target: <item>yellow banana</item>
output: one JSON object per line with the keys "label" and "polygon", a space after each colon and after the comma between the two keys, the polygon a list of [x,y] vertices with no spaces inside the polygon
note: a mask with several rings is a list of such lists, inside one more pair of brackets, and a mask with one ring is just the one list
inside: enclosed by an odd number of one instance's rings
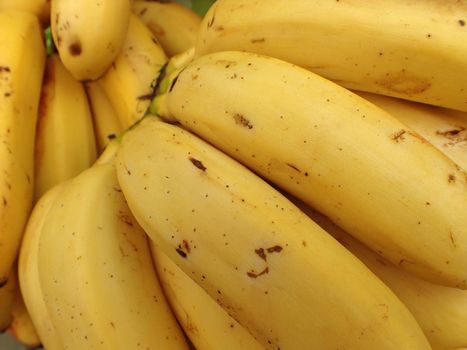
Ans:
{"label": "yellow banana", "polygon": [[149,106],[155,85],[160,72],[167,59],[157,40],[150,31],[140,19],[134,15],[131,15],[127,36],[121,53],[100,81],[108,97],[112,103],[118,115],[124,129],[125,129],[141,118],[146,112]]}
{"label": "yellow banana", "polygon": [[195,45],[197,36],[201,23],[201,19],[196,13],[186,6],[176,3],[161,2],[147,1],[134,1],[132,8],[133,12],[141,18],[161,44],[168,56],[173,56],[183,52]]}
{"label": "yellow banana", "polygon": [[35,200],[39,199],[41,195],[56,184],[72,177],[89,167],[97,158],[96,142],[93,127],[91,113],[84,88],[81,83],[75,80],[63,65],[58,55],[53,55],[48,58],[45,78],[42,91],[40,113],[37,127],[35,159]]}
{"label": "yellow banana", "polygon": [[215,350],[219,349],[230,350],[246,349],[251,350],[260,350],[265,349],[254,338],[251,334],[247,331],[220,306],[208,294],[153,243],[151,241],[151,250],[158,276],[166,296],[180,324],[188,337],[197,350]]}
{"label": "yellow banana", "polygon": [[119,54],[126,36],[131,9],[130,0],[90,0],[86,1],[64,0],[51,0],[51,28],[54,41],[63,63],[76,80],[94,80],[102,76]]}
{"label": "yellow banana", "polygon": [[2,0],[0,3],[0,11],[11,10],[17,10],[22,11],[29,12],[37,16],[41,21],[44,24],[48,23],[50,16],[50,0]]}
{"label": "yellow banana", "polygon": [[40,236],[38,254],[38,266],[40,283],[50,317],[65,348],[70,350],[95,349],[189,349],[164,297],[153,266],[146,236],[132,216],[117,182],[113,159],[116,143],[110,145],[95,165],[71,180],[53,203],[47,216]]}
{"label": "yellow banana", "polygon": [[92,112],[96,137],[98,152],[100,155],[111,140],[118,135],[124,130],[113,106],[102,87],[98,82],[94,82],[86,84],[86,89]]}
{"label": "yellow banana", "polygon": [[2,282],[0,285],[0,332],[4,331],[10,326],[12,319],[11,311],[12,311],[14,297],[17,284],[16,278],[14,274],[14,269],[6,281]]}
{"label": "yellow banana", "polygon": [[0,285],[6,280],[17,256],[22,234],[32,205],[33,195],[34,146],[35,132],[41,85],[45,62],[45,53],[40,25],[36,16],[25,12],[5,11],[0,13],[0,133],[2,147],[0,147],[0,172],[2,176],[0,183],[1,206],[0,215]]}
{"label": "yellow banana", "polygon": [[467,113],[406,101],[399,99],[368,93],[358,92],[359,95],[374,104],[385,110],[418,133],[440,150],[465,170],[467,170]]}
{"label": "yellow banana", "polygon": [[466,9],[465,1],[358,0],[347,1],[311,0],[217,0],[203,20],[197,42],[196,51],[199,56],[216,51],[236,50],[253,52],[279,58],[299,65],[348,88],[378,93],[431,104],[467,111],[467,83],[465,77],[467,73],[465,58],[467,52]]}
{"label": "yellow banana", "polygon": [[461,168],[412,130],[379,108],[347,90],[304,69],[274,58],[239,52],[222,52],[205,56],[195,60],[173,78],[166,95],[155,100],[153,107],[167,112],[169,116],[280,187],[296,196],[324,214],[348,232],[394,263],[428,280],[445,285],[467,288],[467,214],[467,174]]}
{"label": "yellow banana", "polygon": [[152,118],[147,118],[124,135],[117,159],[117,172],[120,185],[134,215],[151,238],[180,268],[196,282],[267,349],[412,349],[429,349],[429,345],[413,317],[393,293],[353,256],[277,191],[246,168],[202,140],[183,130]]}
{"label": "yellow banana", "polygon": [[11,314],[12,316],[12,320],[8,332],[20,343],[29,348],[36,348],[41,345],[41,341],[37,333],[29,313],[26,308],[25,303],[22,296],[19,284],[15,287],[15,293],[13,301]]}
{"label": "yellow banana", "polygon": [[59,339],[54,325],[53,324],[46,306],[42,289],[39,278],[38,261],[38,254],[40,237],[45,220],[52,205],[65,186],[65,183],[61,183],[46,192],[35,205],[28,222],[23,239],[18,264],[19,282],[26,307],[36,330],[44,346],[48,350],[64,350],[63,342]]}
{"label": "yellow banana", "polygon": [[335,225],[328,219],[302,203],[297,203],[306,214],[334,237],[381,279],[400,299],[409,309],[420,325],[434,349],[441,349],[445,350],[458,348],[467,344],[467,334],[466,330],[467,318],[467,291],[433,284],[420,279],[399,269],[394,265],[383,259],[377,254],[360,243]]}

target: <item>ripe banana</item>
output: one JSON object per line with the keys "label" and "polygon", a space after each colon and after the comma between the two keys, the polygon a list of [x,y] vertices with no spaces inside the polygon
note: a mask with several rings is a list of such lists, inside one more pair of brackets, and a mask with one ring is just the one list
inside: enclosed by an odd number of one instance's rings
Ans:
{"label": "ripe banana", "polygon": [[34,148],[35,132],[42,78],[45,64],[45,53],[40,25],[36,16],[25,12],[5,11],[0,13],[0,134],[1,141],[0,154],[0,170],[2,177],[0,184],[1,207],[0,214],[0,285],[6,280],[17,256],[22,234],[32,205],[33,193]]}
{"label": "ripe banana", "polygon": [[148,0],[144,1],[135,1],[132,6],[133,12],[141,18],[161,44],[161,45],[168,56],[173,56],[183,52],[195,45],[197,36],[201,22],[201,17],[189,8],[183,5],[176,3],[156,2]]}
{"label": "ripe banana", "polygon": [[151,250],[158,276],[166,296],[180,324],[188,337],[197,350],[215,350],[219,349],[230,350],[246,349],[251,350],[260,350],[264,349],[249,332],[248,332],[206,293],[202,288],[179,268],[167,255],[151,241]]}
{"label": "ripe banana", "polygon": [[385,110],[418,133],[440,150],[465,170],[467,170],[467,113],[406,101],[399,99],[368,93],[358,92],[359,95],[374,104]]}
{"label": "ripe banana", "polygon": [[123,131],[123,128],[112,104],[98,81],[86,84],[86,90],[91,107],[97,144],[98,153],[101,154],[109,142]]}
{"label": "ripe banana", "polygon": [[464,1],[359,0],[345,1],[313,0],[217,0],[203,20],[197,42],[196,51],[199,56],[216,51],[236,50],[253,52],[279,58],[299,65],[351,89],[367,91],[467,111],[467,83],[465,77],[467,73],[465,58],[467,52],[466,5]]}
{"label": "ripe banana", "polygon": [[7,280],[0,284],[0,332],[4,331],[10,326],[12,318],[11,314],[15,292],[17,284],[16,276],[14,274],[14,269],[9,276]]}
{"label": "ripe banana", "polygon": [[157,79],[163,66],[166,62],[167,58],[157,40],[150,31],[140,19],[134,15],[131,15],[127,36],[121,53],[100,81],[108,97],[112,103],[118,115],[123,128],[125,129],[141,118],[146,112],[150,104]]}
{"label": "ripe banana", "polygon": [[130,0],[90,0],[86,1],[64,0],[51,0],[51,27],[55,45],[65,66],[76,80],[94,80],[102,76],[119,54],[124,42],[127,31],[129,18],[131,11]]}
{"label": "ripe banana", "polygon": [[138,221],[163,252],[204,289],[266,349],[412,349],[429,349],[429,345],[413,317],[393,293],[353,256],[277,191],[240,164],[200,139],[181,129],[148,117],[124,135],[117,159],[117,170],[119,182],[131,209]]}
{"label": "ripe banana", "polygon": [[63,65],[57,54],[48,57],[45,77],[43,85],[36,137],[35,164],[35,199],[39,200],[40,196],[57,183],[73,177],[90,166],[97,159],[96,141],[93,128],[91,113],[84,88],[80,82],[76,81]]}
{"label": "ripe banana", "polygon": [[239,52],[220,52],[196,59],[172,79],[168,92],[153,103],[154,109],[164,111],[173,119],[288,192],[294,195],[329,217],[337,224],[395,264],[433,282],[467,289],[467,214],[467,173],[412,130],[382,110],[347,90],[304,69],[274,58]]}
{"label": "ripe banana", "polygon": [[466,330],[467,318],[467,291],[433,284],[420,279],[398,268],[389,262],[383,259],[376,253],[370,250],[334,224],[330,220],[299,201],[292,199],[295,204],[313,220],[329,233],[358,258],[393,291],[412,313],[421,327],[433,348],[446,350],[458,348],[467,344],[467,334]]}
{"label": "ripe banana", "polygon": [[17,10],[22,11],[29,12],[37,16],[41,21],[44,24],[48,23],[50,16],[50,0],[2,0],[0,3],[0,11],[11,10]]}
{"label": "ripe banana", "polygon": [[173,316],[163,294],[154,269],[146,236],[132,216],[117,182],[113,158],[117,144],[109,145],[96,164],[70,181],[52,205],[44,223],[40,237],[37,262],[40,282],[48,312],[65,348],[70,350],[95,349],[188,349],[182,333]]}
{"label": "ripe banana", "polygon": [[42,289],[39,278],[38,261],[38,254],[40,237],[45,220],[51,207],[65,186],[66,182],[63,182],[49,190],[41,197],[34,207],[28,222],[22,242],[18,265],[19,282],[24,301],[35,328],[44,346],[48,350],[64,350],[63,344],[59,338],[51,319],[45,303]]}
{"label": "ripe banana", "polygon": [[20,343],[29,348],[35,349],[41,345],[41,340],[40,340],[33,323],[22,296],[19,283],[17,284],[13,301],[11,314],[12,316],[12,320],[8,332]]}

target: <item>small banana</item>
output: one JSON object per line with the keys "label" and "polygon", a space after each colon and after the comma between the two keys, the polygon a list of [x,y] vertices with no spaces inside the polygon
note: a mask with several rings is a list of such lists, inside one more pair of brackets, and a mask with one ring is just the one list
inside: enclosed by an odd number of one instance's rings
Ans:
{"label": "small banana", "polygon": [[182,333],[171,312],[158,281],[152,262],[146,235],[132,216],[117,182],[113,158],[118,144],[110,143],[103,154],[93,166],[68,182],[49,210],[40,235],[37,260],[40,283],[48,313],[65,348],[71,350],[94,349],[188,349]]}
{"label": "small banana", "polygon": [[35,328],[44,346],[48,350],[64,350],[63,342],[59,338],[51,319],[45,303],[42,288],[40,284],[38,265],[37,263],[40,237],[45,220],[52,205],[56,200],[58,196],[65,187],[65,183],[60,183],[49,190],[40,198],[34,207],[28,222],[22,242],[18,263],[18,267],[19,283],[26,307]]}
{"label": "small banana", "polygon": [[205,290],[266,349],[360,349],[430,349],[427,341],[413,317],[395,295],[352,255],[271,186],[246,168],[197,137],[179,128],[148,117],[124,135],[117,159],[117,171],[119,182],[133,214],[154,242],[188,275]]}
{"label": "small banana", "polygon": [[102,76],[119,54],[124,42],[127,31],[129,18],[131,11],[130,0],[89,0],[85,1],[65,0],[51,0],[51,27],[55,45],[65,66],[76,80],[94,80]]}
{"label": "small banana", "polygon": [[455,162],[465,170],[467,170],[467,113],[436,107],[426,105],[370,93],[356,92],[362,97],[374,104],[385,110],[418,133]]}
{"label": "small banana", "polygon": [[157,79],[163,66],[166,62],[167,58],[157,40],[143,22],[136,15],[131,15],[126,39],[122,51],[115,61],[103,77],[99,81],[108,97],[112,103],[117,113],[124,130],[141,118],[146,112],[150,104]]}
{"label": "small banana", "polygon": [[0,3],[0,11],[13,10],[17,10],[22,11],[29,12],[37,16],[41,21],[44,25],[48,23],[50,18],[50,0],[2,0]]}
{"label": "small banana", "polygon": [[284,61],[251,53],[233,52],[219,52],[196,59],[173,77],[167,93],[155,100],[153,107],[216,146],[291,194],[301,199],[330,218],[337,224],[392,262],[432,282],[467,289],[467,214],[467,173],[414,131],[379,108],[349,91],[313,73]]}
{"label": "small banana", "polygon": [[86,90],[92,112],[93,119],[98,151],[98,155],[102,153],[110,140],[119,135],[124,130],[113,106],[99,82],[93,82],[86,84]]}
{"label": "small banana", "polygon": [[14,298],[15,294],[15,290],[17,286],[17,282],[15,274],[13,269],[12,272],[8,279],[1,284],[0,285],[0,332],[7,330],[11,323],[12,319],[12,311]]}
{"label": "small banana", "polygon": [[42,79],[45,63],[45,51],[42,38],[42,31],[37,17],[26,12],[4,11],[0,13],[0,137],[1,141],[0,154],[0,171],[2,178],[0,182],[0,286],[6,280],[17,257],[22,235],[33,201],[33,190],[34,152],[35,132]]}
{"label": "small banana", "polygon": [[151,241],[151,250],[158,276],[166,296],[180,324],[188,337],[197,350],[236,350],[240,349],[255,350],[260,350],[264,349],[249,332],[248,332],[219,305],[194,281],[179,268],[167,255]]}
{"label": "small banana", "polygon": [[65,67],[57,54],[48,57],[46,72],[42,90],[40,113],[37,126],[35,157],[35,199],[37,200],[49,189],[56,184],[72,177],[89,167],[97,158],[96,142],[90,108],[88,102],[85,91],[81,83],[75,80]]}
{"label": "small banana", "polygon": [[187,7],[178,3],[147,1],[134,1],[132,8],[133,12],[141,18],[161,44],[168,56],[173,56],[183,52],[195,45],[197,36],[201,22],[201,17],[197,15],[194,11]]}
{"label": "small banana", "polygon": [[233,50],[253,52],[279,58],[301,66],[351,89],[367,91],[467,111],[467,80],[467,66],[465,58],[467,53],[466,8],[465,1],[357,0],[256,0],[217,0],[204,18],[197,41],[196,52],[198,56],[219,51]]}

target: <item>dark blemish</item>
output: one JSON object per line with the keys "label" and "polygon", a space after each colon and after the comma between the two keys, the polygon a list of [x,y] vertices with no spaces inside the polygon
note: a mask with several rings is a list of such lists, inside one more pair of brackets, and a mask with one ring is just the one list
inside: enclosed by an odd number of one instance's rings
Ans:
{"label": "dark blemish", "polygon": [[224,27],[222,26],[216,26],[214,29],[217,31],[223,31],[224,29]]}
{"label": "dark blemish", "polygon": [[284,249],[281,246],[277,245],[269,248],[267,248],[267,252],[269,253],[280,252]]}
{"label": "dark blemish", "polygon": [[432,204],[429,202],[424,203],[427,205],[428,205]]}
{"label": "dark blemish", "polygon": [[159,46],[160,44],[158,40],[154,37],[151,37],[151,39],[154,44]]}
{"label": "dark blemish", "polygon": [[7,73],[11,72],[11,71],[10,67],[6,66],[0,66],[0,72],[7,72]]}
{"label": "dark blemish", "polygon": [[6,206],[7,206],[8,203],[5,197],[3,196],[2,195],[3,205]]}
{"label": "dark blemish", "polygon": [[288,163],[285,164],[290,167],[296,171],[300,173],[301,171],[301,170],[292,164]]}
{"label": "dark blemish", "polygon": [[4,95],[4,97],[10,97],[11,96],[11,92],[5,92]]}
{"label": "dark blemish", "polygon": [[171,83],[170,87],[169,88],[169,92],[173,92],[172,91],[175,85],[176,84],[179,77],[179,75],[177,75],[173,80]]}
{"label": "dark blemish", "polygon": [[214,24],[215,19],[215,15],[213,13],[213,15],[207,24],[208,29],[209,28],[213,26],[212,25]]}
{"label": "dark blemish", "polygon": [[255,253],[262,259],[265,261],[267,260],[267,257],[265,253],[263,248],[257,248],[259,249],[255,249]]}
{"label": "dark blemish", "polygon": [[0,281],[0,288],[2,288],[8,283],[8,279],[7,278],[4,280]]}
{"label": "dark blemish", "polygon": [[179,247],[178,247],[175,249],[176,251],[181,257],[186,258],[187,256],[187,254]]}
{"label": "dark blemish", "polygon": [[461,126],[458,126],[458,129],[454,129],[445,131],[436,131],[436,134],[439,135],[446,137],[451,139],[454,138],[460,133],[466,130],[466,128]]}
{"label": "dark blemish", "polygon": [[391,138],[397,142],[401,141],[405,139],[404,134],[407,132],[404,130],[400,130],[396,132],[392,135],[392,137]]}
{"label": "dark blemish", "polygon": [[191,249],[189,245],[188,241],[184,240],[182,241],[183,249],[184,247],[188,254],[189,253],[191,252]]}
{"label": "dark blemish", "polygon": [[461,26],[465,26],[465,21],[461,19],[459,20],[458,21],[459,25]]}
{"label": "dark blemish", "polygon": [[253,127],[253,126],[248,119],[247,119],[242,115],[238,113],[236,113],[233,117],[237,125],[238,124],[247,127],[248,129],[252,129]]}
{"label": "dark blemish", "polygon": [[302,244],[305,248],[307,246],[307,242],[303,240],[302,243]]}
{"label": "dark blemish", "polygon": [[451,174],[449,174],[448,177],[448,182],[451,183],[455,182],[455,175]]}
{"label": "dark blemish", "polygon": [[455,241],[454,236],[452,232],[452,231],[449,232],[450,238],[450,239],[454,248],[457,248],[457,245]]}
{"label": "dark blemish", "polygon": [[192,80],[195,80],[200,76],[197,74],[193,75],[192,76]]}
{"label": "dark blemish", "polygon": [[250,42],[253,43],[263,43],[265,42],[265,38],[259,38],[257,39],[251,39]]}
{"label": "dark blemish", "polygon": [[153,98],[154,97],[152,91],[151,93],[138,96],[137,95],[137,99],[141,101],[148,100],[152,100]]}
{"label": "dark blemish", "polygon": [[82,50],[81,43],[79,41],[72,43],[69,47],[69,51],[72,56],[79,56],[82,52]]}
{"label": "dark blemish", "polygon": [[426,36],[427,38],[431,38],[432,36],[429,32]]}
{"label": "dark blemish", "polygon": [[203,171],[206,171],[207,168],[205,167],[201,161],[196,159],[192,157],[189,158],[189,159],[193,165],[197,167],[199,169]]}
{"label": "dark blemish", "polygon": [[115,328],[115,326],[113,322],[110,322],[110,325],[113,327],[111,328]]}
{"label": "dark blemish", "polygon": [[248,271],[247,274],[250,278],[256,278],[260,276],[269,272],[269,268],[268,267],[264,267],[266,268],[261,271],[262,272],[257,273],[253,271]]}
{"label": "dark blemish", "polygon": [[116,134],[112,133],[112,134],[107,135],[107,139],[110,140],[112,140],[116,138],[117,137]]}
{"label": "dark blemish", "polygon": [[143,8],[140,12],[139,14],[140,16],[144,15],[147,11],[148,9],[147,8]]}
{"label": "dark blemish", "polygon": [[117,193],[121,193],[123,191],[121,189],[117,187],[113,187],[114,191],[119,192]]}

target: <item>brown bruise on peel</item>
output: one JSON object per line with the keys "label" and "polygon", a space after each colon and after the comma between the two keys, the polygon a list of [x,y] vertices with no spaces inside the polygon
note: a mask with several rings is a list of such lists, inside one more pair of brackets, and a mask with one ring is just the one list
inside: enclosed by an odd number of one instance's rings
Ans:
{"label": "brown bruise on peel", "polygon": [[3,280],[0,280],[0,288],[2,288],[6,286],[8,282],[8,278],[4,278]]}
{"label": "brown bruise on peel", "polygon": [[402,129],[396,132],[391,135],[391,139],[396,141],[397,142],[403,141],[405,138],[405,136],[404,136],[406,132],[407,131]]}
{"label": "brown bruise on peel", "polygon": [[457,248],[457,245],[452,231],[450,229],[449,234],[449,238],[453,247],[453,248]]}
{"label": "brown bruise on peel", "polygon": [[207,170],[207,169],[201,161],[192,157],[189,157],[190,162],[197,168],[203,171],[203,172]]}
{"label": "brown bruise on peel", "polygon": [[266,254],[264,250],[264,248],[257,248],[259,249],[255,249],[255,253],[262,259],[265,261],[267,260],[267,258]]}
{"label": "brown bruise on peel", "polygon": [[264,38],[254,38],[256,39],[251,39],[250,42],[254,44],[257,43],[263,43],[267,40]]}
{"label": "brown bruise on peel", "polygon": [[431,83],[425,79],[412,75],[404,69],[399,72],[393,73],[387,73],[382,77],[376,80],[374,83],[390,91],[401,94],[409,95],[414,95],[423,93],[431,87]]}
{"label": "brown bruise on peel", "polygon": [[75,41],[69,45],[69,52],[71,56],[77,56],[81,55],[82,51],[82,46],[79,40],[77,40]]}
{"label": "brown bruise on peel", "polygon": [[239,125],[243,126],[249,129],[252,129],[253,127],[253,126],[249,120],[243,115],[238,113],[233,114],[233,118],[236,124]]}
{"label": "brown bruise on peel", "polygon": [[262,271],[258,273],[254,271],[248,271],[247,273],[248,277],[252,278],[256,278],[260,276],[268,273],[269,272],[269,268],[267,265]]}

